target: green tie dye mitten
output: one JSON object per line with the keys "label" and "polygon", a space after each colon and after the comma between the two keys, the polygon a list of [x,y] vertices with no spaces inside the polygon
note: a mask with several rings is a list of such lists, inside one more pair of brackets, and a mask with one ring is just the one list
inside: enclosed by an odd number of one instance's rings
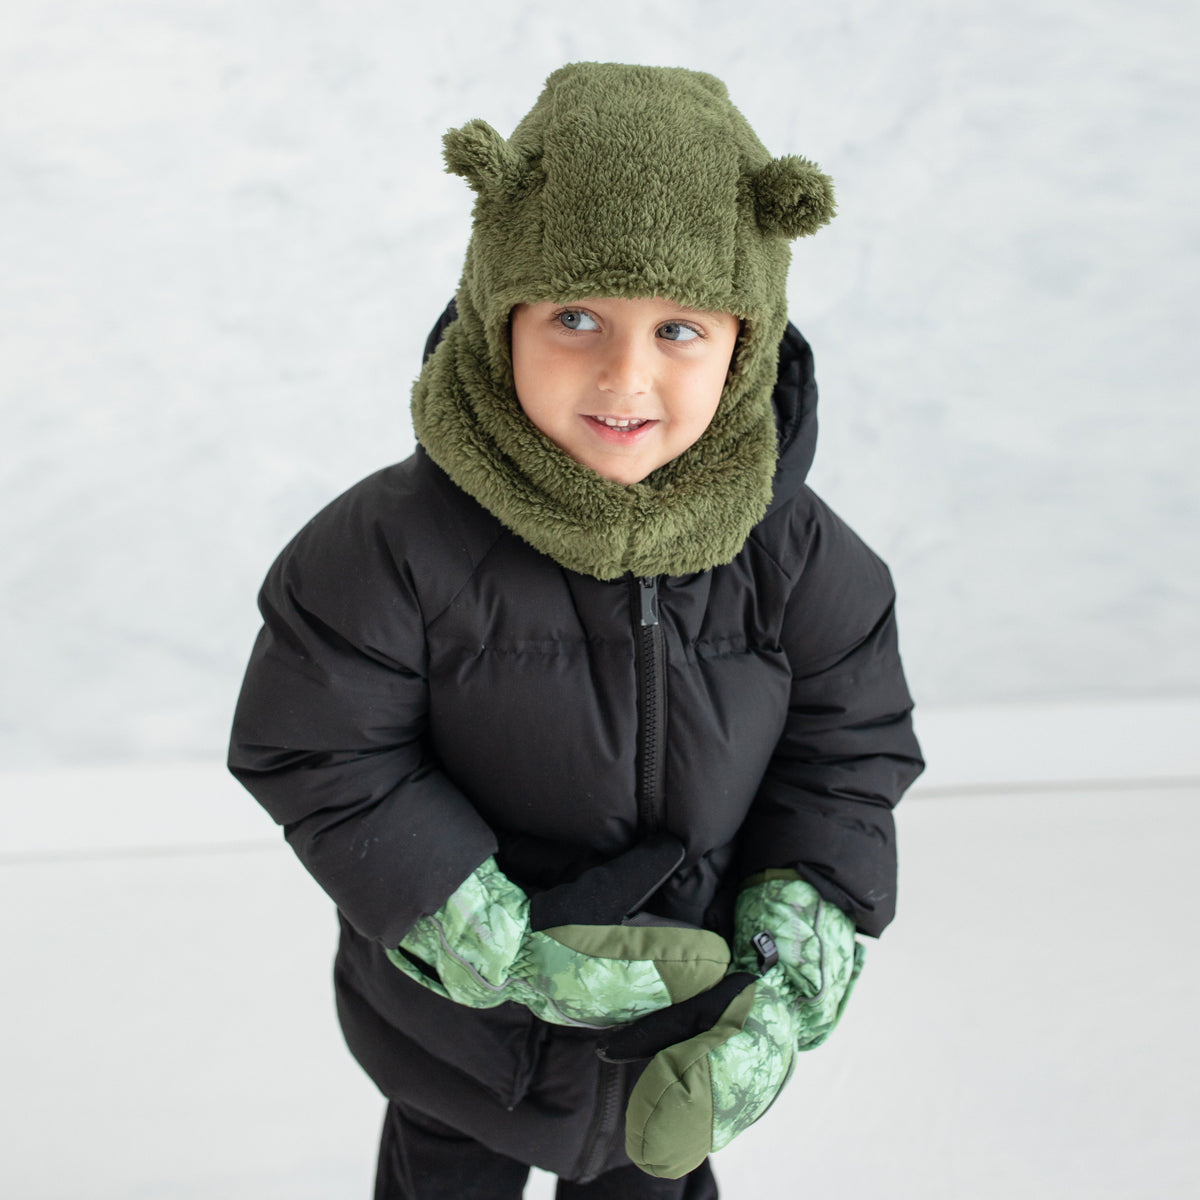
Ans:
{"label": "green tie dye mitten", "polygon": [[810,1050],[825,1041],[837,1023],[862,965],[864,950],[856,941],[853,921],[790,870],[771,870],[748,880],[738,898],[733,972],[710,992],[613,1035],[601,1052],[615,1062],[651,1057],[633,1090],[626,1112],[626,1150],[633,1162],[650,1175],[675,1179],[696,1168],[708,1153],[722,1148],[765,1113],[790,1077],[798,1050]]}
{"label": "green tie dye mitten", "polygon": [[447,999],[475,1008],[490,1008],[510,1000],[523,1004],[544,1021],[560,1025],[602,1029],[631,1021],[701,993],[723,979],[729,963],[729,949],[723,938],[709,931],[632,916],[683,860],[683,846],[664,835],[645,841],[613,861],[585,872],[578,880],[530,898],[489,859],[467,878],[439,910],[418,920],[396,949],[386,951],[393,964],[419,983]]}

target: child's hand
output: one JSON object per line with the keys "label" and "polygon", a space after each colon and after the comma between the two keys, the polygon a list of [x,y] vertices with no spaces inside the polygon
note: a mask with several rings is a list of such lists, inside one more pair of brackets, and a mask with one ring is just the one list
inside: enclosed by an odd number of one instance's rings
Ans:
{"label": "child's hand", "polygon": [[[419,983],[453,1001],[481,1009],[509,1001],[522,1003],[543,1020],[560,1025],[602,1028],[629,1022],[705,991],[725,976],[730,950],[720,935],[701,929],[656,923],[623,924],[681,863],[684,848],[673,838],[660,834],[602,866],[587,871],[578,880],[534,897],[532,901],[489,859],[469,877],[437,912],[418,921],[396,950],[387,950],[391,962]],[[415,957],[435,970],[434,979],[411,960]]]}
{"label": "child's hand", "polygon": [[631,1093],[626,1116],[626,1150],[633,1162],[650,1175],[676,1179],[697,1167],[707,1154],[723,1147],[765,1113],[790,1077],[797,1051],[814,1048],[826,1039],[838,1021],[862,964],[864,949],[855,942],[853,922],[792,872],[772,871],[755,878],[738,898],[735,971],[710,992],[613,1035],[600,1052],[611,1061],[651,1060]]}

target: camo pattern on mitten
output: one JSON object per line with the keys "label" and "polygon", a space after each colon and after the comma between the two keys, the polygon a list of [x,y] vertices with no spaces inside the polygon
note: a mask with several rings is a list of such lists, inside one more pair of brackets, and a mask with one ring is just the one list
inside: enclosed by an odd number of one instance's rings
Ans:
{"label": "camo pattern on mitten", "polygon": [[750,940],[760,930],[769,930],[778,949],[779,964],[794,995],[798,1048],[807,1051],[823,1043],[836,1026],[863,962],[865,950],[855,942],[855,924],[840,908],[823,898],[814,887],[789,870],[771,870],[749,879],[738,897],[735,922],[737,932],[734,969],[755,970],[756,957]]}
{"label": "camo pattern on mitten", "polygon": [[790,988],[777,986],[778,972],[773,972],[758,980],[754,987],[754,999],[741,1030],[708,1054],[712,1097],[712,1150],[719,1150],[761,1117],[774,1101],[790,1077],[795,1061],[796,1024]]}
{"label": "camo pattern on mitten", "polygon": [[[521,1003],[542,1019],[558,1025],[603,1029],[642,1017],[709,988],[725,975],[729,959],[728,945],[712,931],[668,925],[569,925],[536,932],[529,930],[529,903],[523,891],[506,877],[490,858],[456,890],[438,912],[419,920],[388,958],[410,978],[450,1000],[476,1008],[492,1007],[506,1001]],[[437,974],[433,979],[406,956],[405,951],[431,966]]]}
{"label": "camo pattern on mitten", "polygon": [[460,885],[437,913],[420,918],[399,945],[424,962],[436,966],[440,988],[396,950],[387,951],[392,963],[417,981],[457,1003],[477,1008],[493,1007],[515,997],[507,994],[510,976],[528,928],[529,906],[527,895],[501,872],[493,857],[488,859]]}
{"label": "camo pattern on mitten", "polygon": [[791,1076],[798,1050],[813,1048],[826,1038],[837,1022],[862,961],[852,921],[792,870],[772,870],[751,878],[740,893],[735,913],[735,953],[731,968],[737,977],[752,979],[727,1006],[709,1030],[656,1052],[631,1092],[626,1114],[626,1150],[632,1161],[650,1175],[677,1179],[696,1167],[706,1154],[724,1147],[765,1113]]}

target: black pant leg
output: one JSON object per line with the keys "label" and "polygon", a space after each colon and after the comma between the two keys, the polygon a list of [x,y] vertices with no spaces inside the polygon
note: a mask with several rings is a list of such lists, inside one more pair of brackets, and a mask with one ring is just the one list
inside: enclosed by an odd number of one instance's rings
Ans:
{"label": "black pant leg", "polygon": [[472,1139],[424,1115],[408,1112],[391,1102],[385,1114],[375,1184],[374,1200],[521,1200],[530,1167],[487,1148]]}
{"label": "black pant leg", "polygon": [[618,1168],[604,1173],[587,1183],[577,1183],[559,1180],[556,1191],[556,1200],[718,1200],[718,1189],[709,1161],[705,1159],[698,1168],[678,1180],[661,1179],[648,1175],[634,1166]]}

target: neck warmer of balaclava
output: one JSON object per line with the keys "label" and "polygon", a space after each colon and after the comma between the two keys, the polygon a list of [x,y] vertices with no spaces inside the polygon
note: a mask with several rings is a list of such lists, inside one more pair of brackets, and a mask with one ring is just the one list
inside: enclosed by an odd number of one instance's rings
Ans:
{"label": "neck warmer of balaclava", "polygon": [[[790,238],[814,232],[834,215],[832,184],[813,164],[799,157],[772,158],[714,76],[683,69],[578,62],[553,72],[536,104],[507,141],[480,119],[444,135],[447,170],[465,177],[477,194],[472,235],[456,299],[457,315],[413,388],[413,420],[419,443],[453,481],[526,541],[567,568],[605,580],[623,575],[686,575],[731,561],[769,504],[777,445],[771,403],[779,342],[786,324],[786,284]],[[665,297],[703,311],[728,311],[742,320],[733,365],[712,423],[693,445],[638,484],[624,485],[604,479],[557,447],[524,416],[514,390],[509,341],[509,313],[520,302],[568,303],[596,296]]]}

